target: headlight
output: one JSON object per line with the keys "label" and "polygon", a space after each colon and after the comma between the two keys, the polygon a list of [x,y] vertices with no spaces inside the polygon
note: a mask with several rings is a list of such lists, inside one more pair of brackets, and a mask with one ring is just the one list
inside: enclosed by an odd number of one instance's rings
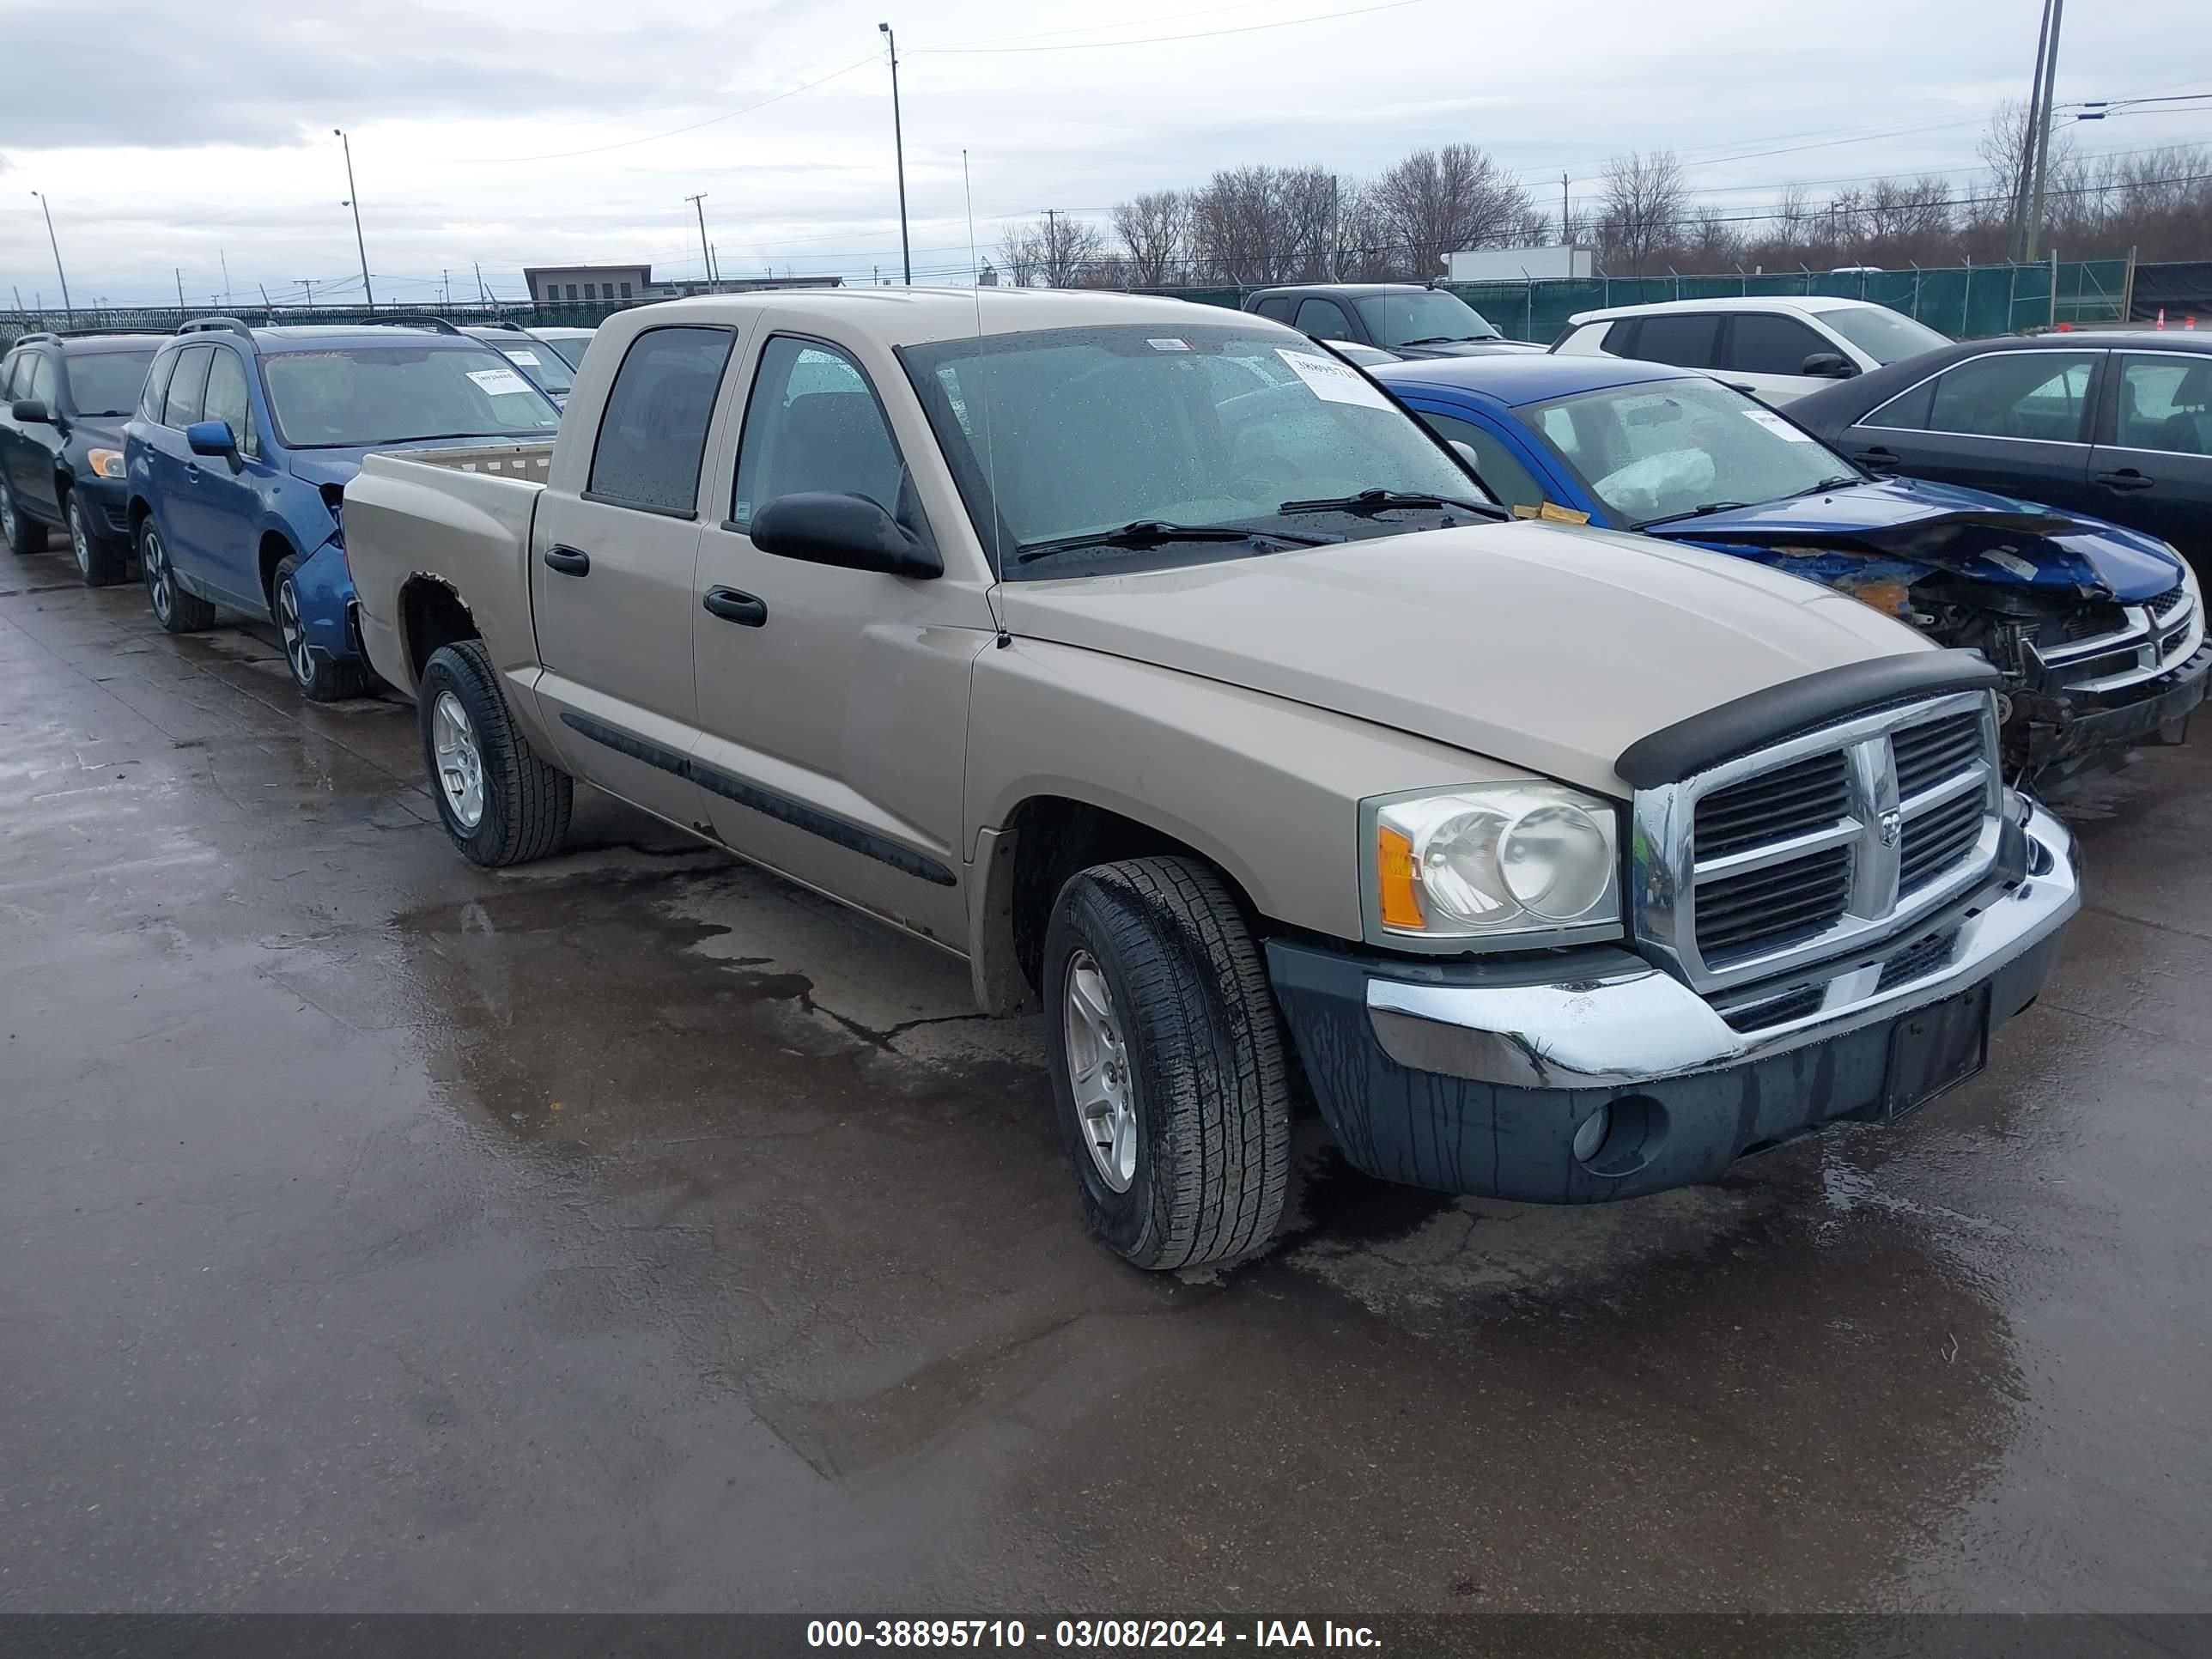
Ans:
{"label": "headlight", "polygon": [[124,452],[107,448],[95,447],[87,450],[87,462],[94,475],[101,478],[121,479],[126,475]]}
{"label": "headlight", "polygon": [[1370,876],[1369,918],[1377,938],[1455,944],[1463,949],[1567,943],[1617,935],[1620,921],[1616,810],[1610,803],[1562,784],[1527,780],[1364,803]]}

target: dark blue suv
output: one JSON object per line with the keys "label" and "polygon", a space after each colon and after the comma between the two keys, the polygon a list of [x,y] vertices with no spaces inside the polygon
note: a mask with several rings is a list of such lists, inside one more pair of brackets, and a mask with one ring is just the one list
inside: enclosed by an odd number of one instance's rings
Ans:
{"label": "dark blue suv", "polygon": [[252,327],[230,318],[209,318],[185,325],[152,362],[137,416],[124,429],[129,521],[155,616],[171,633],[210,627],[218,605],[276,623],[293,676],[307,698],[325,701],[368,692],[374,680],[360,650],[340,520],[343,488],[371,449],[545,440],[559,425],[559,410],[503,356],[437,319],[399,319],[372,325]]}

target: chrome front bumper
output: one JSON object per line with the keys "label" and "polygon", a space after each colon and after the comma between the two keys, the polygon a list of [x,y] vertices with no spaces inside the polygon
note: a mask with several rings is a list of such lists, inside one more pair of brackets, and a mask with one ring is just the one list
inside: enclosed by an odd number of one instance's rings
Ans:
{"label": "chrome front bumper", "polygon": [[[1614,965],[1575,977],[1534,977],[1523,983],[1421,983],[1371,975],[1366,982],[1365,1007],[1374,1039],[1389,1059],[1404,1068],[1488,1085],[1556,1090],[1611,1088],[1681,1078],[1767,1059],[1882,1023],[1972,988],[2051,938],[2080,908],[2079,870],[2073,836],[2057,819],[2031,801],[2023,826],[2027,844],[2027,874],[1958,921],[1942,958],[1885,986],[1883,961],[1861,962],[1820,978],[1792,980],[1787,998],[1752,995],[1730,1003],[1745,1030],[1730,1024],[1719,1008],[1680,981],[1622,952]],[[1755,1011],[1785,1003],[1805,1011],[1767,1026],[1756,1024]]]}

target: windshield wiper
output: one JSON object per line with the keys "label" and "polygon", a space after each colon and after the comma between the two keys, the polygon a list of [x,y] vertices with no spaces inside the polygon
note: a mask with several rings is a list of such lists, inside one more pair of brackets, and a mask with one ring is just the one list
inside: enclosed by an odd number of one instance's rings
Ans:
{"label": "windshield wiper", "polygon": [[1434,495],[1371,489],[1343,497],[1284,501],[1276,510],[1282,514],[1332,511],[1359,515],[1400,508],[1431,508],[1462,510],[1500,521],[1510,517],[1506,510],[1491,503]]}
{"label": "windshield wiper", "polygon": [[1863,480],[1853,475],[1838,475],[1824,479],[1792,494],[1791,499],[1856,484]]}
{"label": "windshield wiper", "polygon": [[1753,504],[1743,501],[1732,500],[1706,502],[1685,511],[1660,516],[1640,521],[1633,527],[1640,531],[1653,526],[1746,507]]}
{"label": "windshield wiper", "polygon": [[1191,526],[1155,520],[1137,520],[1115,530],[1101,531],[1029,544],[1021,548],[1015,561],[1019,565],[1060,552],[1091,548],[1144,549],[1176,542],[1240,542],[1270,541],[1293,546],[1318,546],[1334,538],[1232,525]]}

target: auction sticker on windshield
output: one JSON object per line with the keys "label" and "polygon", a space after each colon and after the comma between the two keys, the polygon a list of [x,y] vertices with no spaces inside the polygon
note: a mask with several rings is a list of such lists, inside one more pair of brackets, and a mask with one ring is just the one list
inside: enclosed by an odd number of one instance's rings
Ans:
{"label": "auction sticker on windshield", "polygon": [[469,371],[467,377],[487,393],[494,396],[527,392],[529,389],[526,382],[511,368]]}
{"label": "auction sticker on windshield", "polygon": [[1809,443],[1816,441],[1810,434],[1797,428],[1779,416],[1766,409],[1747,409],[1741,411],[1745,418],[1763,426],[1790,441]]}
{"label": "auction sticker on windshield", "polygon": [[1320,398],[1326,401],[1385,409],[1392,406],[1380,391],[1349,365],[1279,346],[1277,355]]}

